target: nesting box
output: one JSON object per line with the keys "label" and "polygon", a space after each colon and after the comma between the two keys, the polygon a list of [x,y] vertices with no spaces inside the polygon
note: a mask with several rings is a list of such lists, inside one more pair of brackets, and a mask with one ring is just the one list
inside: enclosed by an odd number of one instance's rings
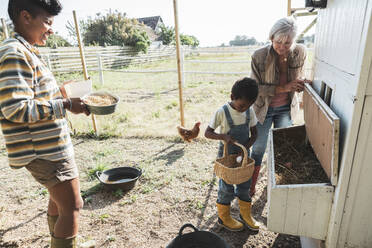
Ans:
{"label": "nesting box", "polygon": [[[268,169],[268,229],[275,232],[309,237],[324,240],[327,232],[334,192],[334,187],[337,183],[338,168],[339,132],[339,119],[311,87],[307,84],[304,91],[304,113],[305,125],[285,128],[271,129],[269,136]],[[311,169],[313,174],[320,174],[315,177],[311,176],[303,178],[302,171],[295,173],[295,168],[301,163],[304,172]],[[295,163],[286,161],[294,157],[298,158]],[[281,170],[283,172],[280,177],[277,172]]]}

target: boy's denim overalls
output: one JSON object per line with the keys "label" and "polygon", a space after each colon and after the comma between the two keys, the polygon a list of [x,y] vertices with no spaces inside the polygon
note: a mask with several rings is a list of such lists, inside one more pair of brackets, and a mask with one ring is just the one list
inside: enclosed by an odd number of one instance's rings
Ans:
{"label": "boy's denim overalls", "polygon": [[[251,178],[247,181],[237,185],[235,190],[233,185],[228,184],[220,178],[219,183],[218,196],[217,203],[227,205],[229,205],[236,195],[241,201],[251,202],[251,199],[249,193],[251,182]],[[229,135],[239,143],[243,145],[247,144],[249,137],[249,132],[250,112],[250,108],[246,112],[246,123],[241,125],[234,125],[232,118],[226,104],[223,107],[228,124],[230,128],[229,132],[227,134]],[[242,152],[240,147],[232,144],[228,144],[228,154],[236,154]],[[219,148],[218,157],[223,157],[223,150],[224,146],[221,141]],[[248,152],[249,155],[249,149]]]}

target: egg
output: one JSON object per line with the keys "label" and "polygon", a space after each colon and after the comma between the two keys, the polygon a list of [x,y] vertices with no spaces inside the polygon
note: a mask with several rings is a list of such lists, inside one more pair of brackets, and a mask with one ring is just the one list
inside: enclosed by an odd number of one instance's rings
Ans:
{"label": "egg", "polygon": [[242,156],[238,156],[236,159],[237,164],[238,163],[241,163],[242,159]]}

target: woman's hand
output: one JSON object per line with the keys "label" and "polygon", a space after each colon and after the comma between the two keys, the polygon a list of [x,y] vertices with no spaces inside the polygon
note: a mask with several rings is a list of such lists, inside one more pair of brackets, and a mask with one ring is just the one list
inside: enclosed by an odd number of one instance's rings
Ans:
{"label": "woman's hand", "polygon": [[64,100],[64,105],[66,109],[67,109],[74,114],[78,114],[83,113],[87,115],[91,114],[90,113],[86,105],[81,99],[82,98],[69,98]]}
{"label": "woman's hand", "polygon": [[301,79],[296,79],[284,85],[284,87],[287,93],[288,92],[299,92],[303,91],[304,87],[304,83],[305,81]]}

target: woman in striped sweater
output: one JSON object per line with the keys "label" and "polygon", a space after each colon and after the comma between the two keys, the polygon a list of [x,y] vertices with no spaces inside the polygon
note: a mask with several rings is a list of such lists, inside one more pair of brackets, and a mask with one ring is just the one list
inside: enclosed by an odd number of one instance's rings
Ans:
{"label": "woman in striped sweater", "polygon": [[13,168],[26,168],[36,180],[47,188],[50,196],[48,208],[48,222],[51,235],[52,247],[75,247],[78,228],[79,209],[84,205],[80,193],[78,170],[74,160],[74,153],[65,116],[67,110],[75,114],[81,113],[90,114],[83,102],[79,98],[67,99],[63,97],[54,77],[43,61],[34,45],[45,45],[47,39],[53,32],[51,26],[54,18],[63,8],[58,0],[9,0],[8,12],[15,28],[14,38],[7,39],[0,45],[0,122],[6,145],[9,161],[9,165]]}

